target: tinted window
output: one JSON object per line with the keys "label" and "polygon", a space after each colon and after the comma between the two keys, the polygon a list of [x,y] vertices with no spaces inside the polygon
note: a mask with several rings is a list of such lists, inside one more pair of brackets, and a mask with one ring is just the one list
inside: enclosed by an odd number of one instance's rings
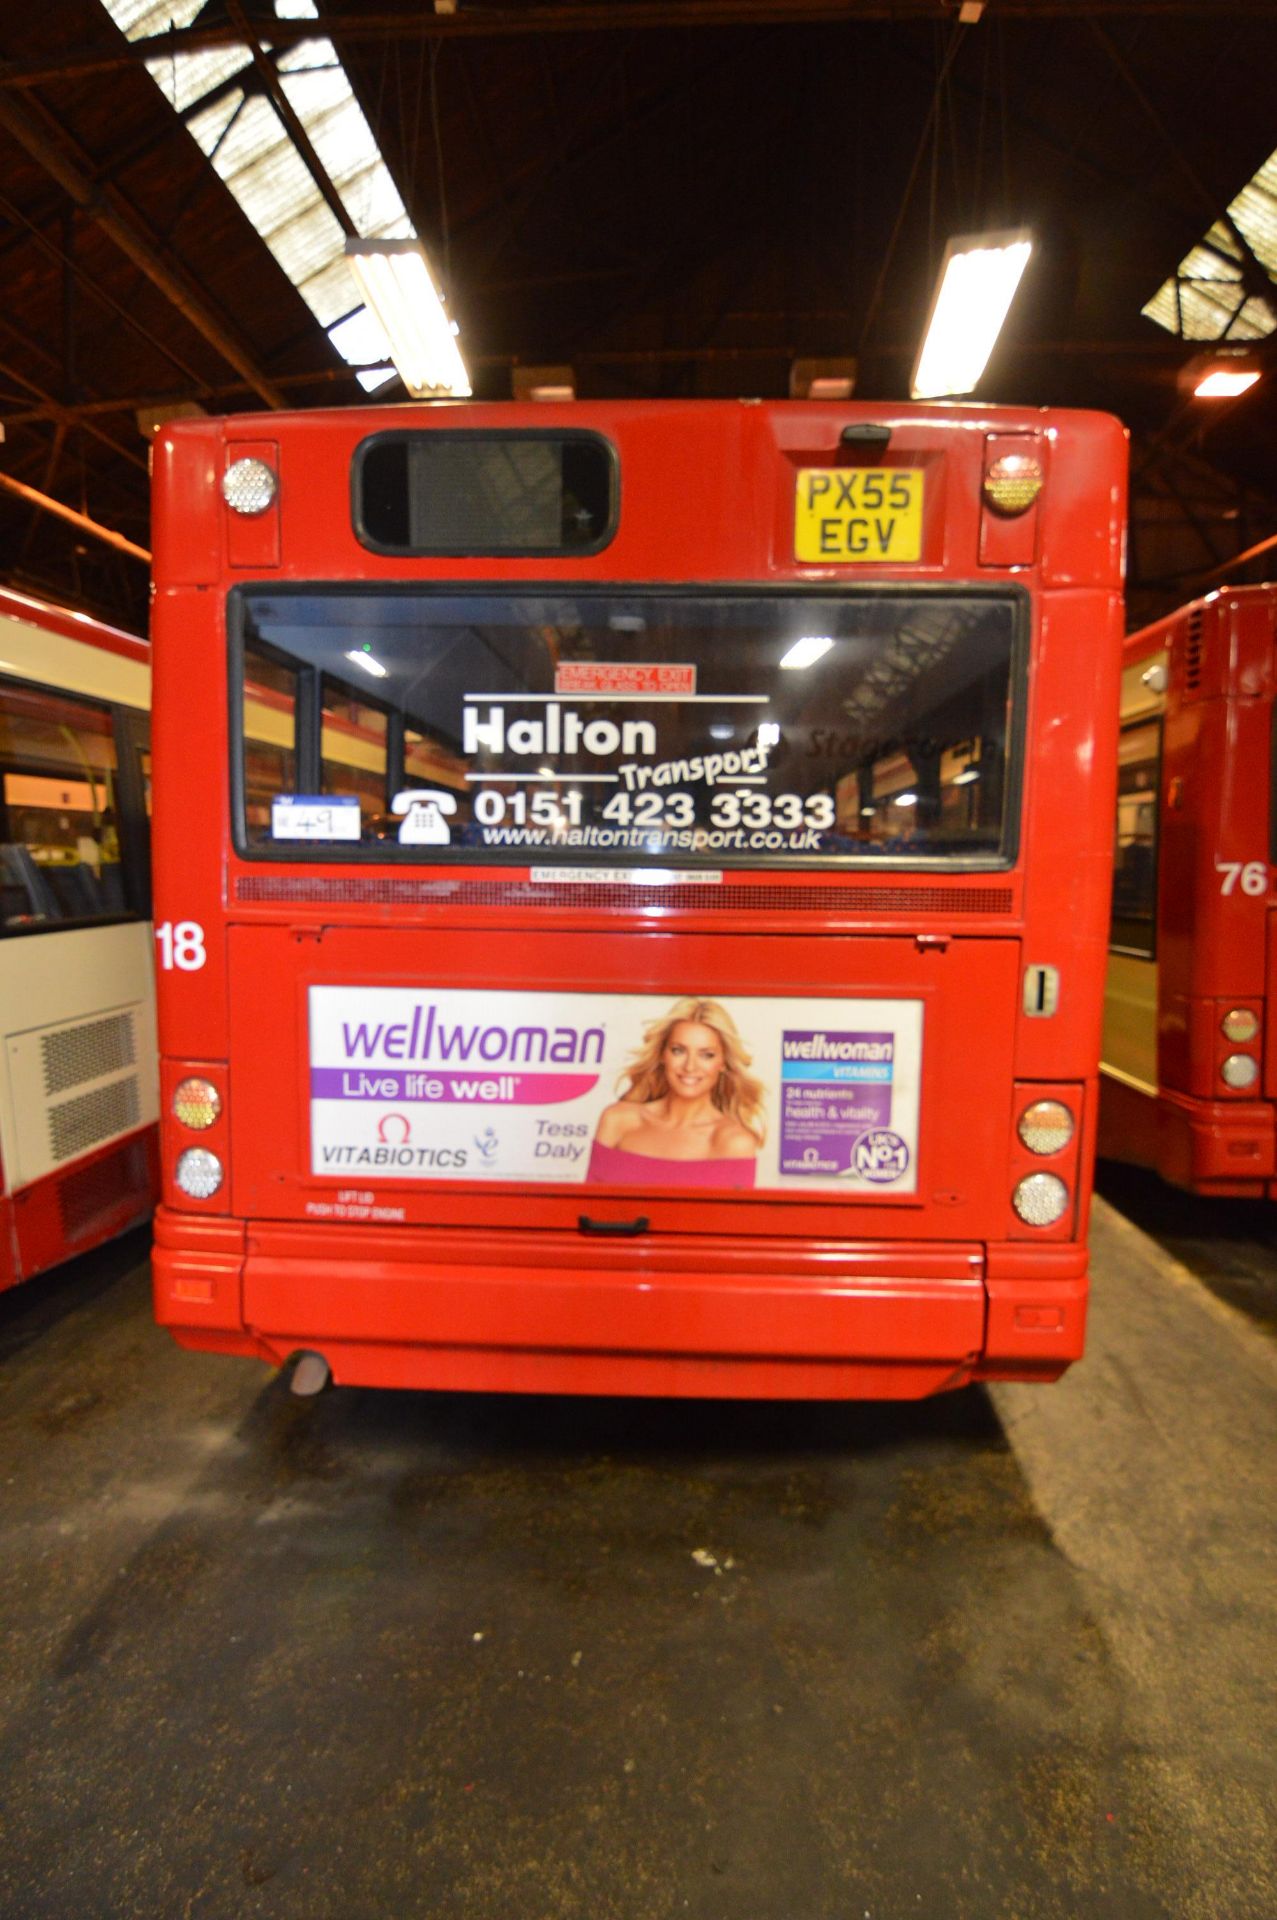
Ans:
{"label": "tinted window", "polygon": [[598,435],[531,432],[500,433],[436,430],[383,434],[364,443],[355,453],[355,526],[361,540],[376,550],[405,554],[582,553],[598,549],[610,536],[616,515],[614,454]]}

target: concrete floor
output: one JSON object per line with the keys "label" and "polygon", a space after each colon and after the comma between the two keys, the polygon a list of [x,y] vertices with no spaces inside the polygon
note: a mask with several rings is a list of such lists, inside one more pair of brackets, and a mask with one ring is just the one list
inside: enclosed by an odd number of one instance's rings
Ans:
{"label": "concrete floor", "polygon": [[0,1301],[0,1915],[367,1920],[911,1920],[1270,1920],[1277,1911],[1277,1710],[1273,1688],[1277,1345],[1103,1205],[1093,1234],[1098,1281],[1089,1359],[1057,1387],[974,1391],[913,1406],[803,1407],[460,1398],[341,1392],[303,1404],[252,1364],[183,1354],[150,1324],[142,1241]]}

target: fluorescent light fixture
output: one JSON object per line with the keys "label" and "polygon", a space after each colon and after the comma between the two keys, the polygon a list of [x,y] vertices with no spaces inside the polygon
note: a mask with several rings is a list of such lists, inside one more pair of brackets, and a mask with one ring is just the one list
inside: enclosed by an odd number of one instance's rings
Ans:
{"label": "fluorescent light fixture", "polygon": [[722,741],[731,740],[734,736],[734,729],[731,725],[721,724],[710,725],[709,731],[711,738]]}
{"label": "fluorescent light fixture", "polygon": [[361,668],[374,678],[382,678],[387,676],[388,669],[367,650],[348,650],[344,657]]}
{"label": "fluorescent light fixture", "polygon": [[918,798],[916,792],[904,792],[892,796],[892,804],[901,807],[908,808],[916,806]]}
{"label": "fluorescent light fixture", "polygon": [[1224,360],[1215,360],[1198,378],[1192,390],[1196,398],[1234,398],[1250,389],[1261,377],[1259,368],[1252,363],[1238,362],[1232,364]]}
{"label": "fluorescent light fixture", "polygon": [[983,374],[1032,251],[1032,237],[1026,230],[953,238],[948,244],[932,302],[924,339],[911,380],[910,395],[917,400],[971,394]]}
{"label": "fluorescent light fixture", "polygon": [[345,256],[366,304],[383,327],[395,365],[406,388],[416,397],[469,397],[472,390],[457,342],[455,325],[447,317],[443,298],[434,277],[424,248],[419,240],[352,238],[345,242]]}
{"label": "fluorescent light fixture", "polygon": [[1205,376],[1194,390],[1196,398],[1228,398],[1235,397],[1246,391],[1257,382],[1261,375],[1256,371],[1244,371],[1237,369],[1219,368]]}
{"label": "fluorescent light fixture", "polygon": [[977,781],[980,777],[979,769],[973,765],[968,765],[962,772],[956,775],[952,783],[954,786],[969,784]]}
{"label": "fluorescent light fixture", "polygon": [[783,669],[796,670],[806,668],[822,657],[834,646],[833,638],[820,636],[809,636],[797,640],[780,659],[779,666]]}

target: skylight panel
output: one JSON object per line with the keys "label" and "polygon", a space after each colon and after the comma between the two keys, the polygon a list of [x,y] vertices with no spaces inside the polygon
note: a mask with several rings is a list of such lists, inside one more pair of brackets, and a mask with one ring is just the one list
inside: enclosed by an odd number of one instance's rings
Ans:
{"label": "skylight panel", "polygon": [[394,366],[370,366],[365,363],[376,361],[381,356],[384,337],[379,323],[366,307],[361,307],[357,312],[330,329],[330,337],[349,363],[359,368],[356,377],[366,391],[375,391],[396,378]]}
{"label": "skylight panel", "polygon": [[[356,305],[343,253],[345,234],[293,144],[272,103],[235,80],[248,80],[253,61],[244,46],[175,53],[147,62],[148,70],[298,291],[351,365],[390,358],[389,345],[373,315]],[[315,37],[281,51],[276,62],[286,97],[361,236],[415,238],[409,217],[331,42],[318,30]],[[131,42],[195,23],[204,0],[101,0],[116,25]],[[315,0],[276,0],[277,19],[316,19]],[[376,368],[362,385],[382,385],[393,375]],[[355,330],[335,329],[341,320],[362,316],[365,323]],[[269,46],[269,24],[259,29]]]}
{"label": "skylight panel", "polygon": [[[1175,277],[1168,279],[1142,310],[1144,315],[1178,336],[1199,341],[1261,339],[1277,330],[1277,298],[1246,294],[1242,281],[1240,248],[1228,224],[1219,220],[1181,262]],[[1228,216],[1258,261],[1277,276],[1277,155],[1275,151],[1229,205]]]}
{"label": "skylight panel", "polygon": [[[227,79],[251,66],[251,56],[243,46],[229,46],[182,54],[147,62],[148,71],[179,114],[184,112],[193,104],[211,93]],[[204,0],[103,0],[104,6],[125,37],[131,41],[185,28],[196,22]]]}

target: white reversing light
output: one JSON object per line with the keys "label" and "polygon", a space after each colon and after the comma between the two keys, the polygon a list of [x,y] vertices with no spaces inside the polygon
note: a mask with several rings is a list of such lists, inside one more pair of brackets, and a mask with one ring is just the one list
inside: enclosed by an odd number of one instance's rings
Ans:
{"label": "white reversing light", "polygon": [[189,1148],[179,1156],[175,1170],[175,1181],[180,1190],[189,1197],[200,1199],[209,1198],[219,1190],[223,1179],[223,1165],[216,1155],[204,1148]]}
{"label": "white reversing light", "polygon": [[246,457],[233,462],[224,472],[221,485],[224,501],[231,510],[246,516],[254,516],[265,512],[274,502],[277,491],[277,478],[270,466],[256,458]]}
{"label": "white reversing light", "polygon": [[1012,1204],[1019,1218],[1030,1226],[1043,1227],[1053,1225],[1063,1217],[1069,1205],[1068,1187],[1057,1175],[1043,1172],[1029,1175],[1019,1181],[1013,1192]]}
{"label": "white reversing light", "polygon": [[1235,1090],[1244,1090],[1253,1086],[1259,1077],[1259,1068],[1257,1060],[1249,1054],[1235,1053],[1225,1059],[1220,1067],[1221,1076],[1228,1087]]}

